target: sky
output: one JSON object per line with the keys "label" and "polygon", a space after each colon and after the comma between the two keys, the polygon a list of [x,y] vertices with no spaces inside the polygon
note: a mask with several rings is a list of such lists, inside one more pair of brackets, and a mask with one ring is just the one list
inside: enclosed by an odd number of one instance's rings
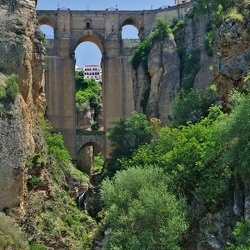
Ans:
{"label": "sky", "polygon": [[[118,8],[118,10],[144,10],[157,9],[164,6],[174,6],[174,0],[38,0],[37,7],[38,10],[55,10],[59,8],[68,8],[71,10],[103,10],[111,8]],[[98,47],[94,43],[88,42],[84,42],[79,45],[76,49],[75,53],[76,59],[76,65],[79,67],[83,67],[84,64],[89,65],[100,65],[101,59],[101,53]],[[132,38],[137,38],[138,31],[134,27],[130,26],[124,26],[123,29],[123,38],[134,39]],[[41,27],[42,32],[46,34],[47,38],[51,38],[53,35],[53,30],[50,28],[43,25]]]}

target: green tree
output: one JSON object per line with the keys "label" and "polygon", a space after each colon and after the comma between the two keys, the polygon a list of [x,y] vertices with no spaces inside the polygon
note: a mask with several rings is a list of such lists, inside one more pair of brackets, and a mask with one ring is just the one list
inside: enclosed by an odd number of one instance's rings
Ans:
{"label": "green tree", "polygon": [[16,81],[17,77],[15,74],[13,74],[6,78],[5,83],[6,84],[5,88],[0,86],[0,100],[8,100],[8,101],[13,103],[14,102],[17,95],[19,91],[19,87]]}
{"label": "green tree", "polygon": [[125,120],[120,118],[117,119],[115,124],[107,134],[107,137],[112,141],[113,149],[111,156],[115,158],[119,158],[131,156],[132,150],[137,149],[141,145],[146,143],[150,141],[151,137],[152,129],[145,115],[144,114],[140,114],[135,111],[132,113],[132,117]]}
{"label": "green tree", "polygon": [[179,244],[182,234],[187,230],[188,226],[186,219],[187,210],[184,200],[177,200],[175,196],[167,191],[167,179],[164,175],[162,170],[156,167],[149,166],[142,169],[138,167],[118,172],[112,180],[107,179],[103,181],[101,188],[101,198],[104,204],[105,214],[105,225],[111,229],[110,236],[105,245],[105,249],[114,250],[112,249],[145,250],[175,250],[180,249]]}
{"label": "green tree", "polygon": [[215,89],[210,88],[212,89],[207,90],[203,89],[204,90],[197,90],[191,89],[191,91],[186,94],[182,89],[181,99],[177,101],[175,101],[173,107],[172,120],[171,124],[174,126],[185,125],[188,123],[192,123],[193,124],[198,122],[209,114],[209,108],[213,103],[214,105],[217,98],[217,94],[215,90]]}
{"label": "green tree", "polygon": [[248,220],[247,220],[243,222],[237,222],[236,227],[233,232],[233,234],[236,240],[234,243],[228,243],[228,245],[227,250],[249,250],[250,248],[250,221]]}
{"label": "green tree", "polygon": [[[93,79],[84,79],[84,72],[83,70],[81,71],[76,71],[75,77],[76,95],[75,94],[76,101],[76,105],[77,111],[82,110],[88,111],[91,110],[94,112],[94,121],[98,115],[100,107],[101,97],[101,87],[100,83],[99,83]],[[99,129],[99,127],[98,123],[96,127],[95,125],[95,128]]]}
{"label": "green tree", "polygon": [[223,142],[225,150],[224,149],[223,159],[226,163],[234,169],[235,173],[241,177],[244,181],[248,181],[250,177],[250,170],[249,166],[250,158],[250,114],[249,110],[250,102],[250,96],[236,92],[233,92],[229,98],[229,102],[232,103],[231,112],[229,116],[223,120],[218,125],[218,130],[220,137],[221,142]]}
{"label": "green tree", "polygon": [[151,164],[156,165],[164,169],[165,174],[169,176],[171,185],[169,186],[173,192],[180,194],[184,194],[189,198],[195,197],[205,203],[212,205],[227,198],[226,193],[232,173],[231,170],[221,157],[224,149],[223,142],[218,139],[218,128],[216,118],[219,120],[223,118],[219,107],[212,107],[209,115],[199,123],[193,124],[186,126],[174,128],[168,127],[161,128],[157,136],[151,144],[147,144],[134,151],[132,157],[121,161],[122,167],[125,169],[138,164],[143,165]]}

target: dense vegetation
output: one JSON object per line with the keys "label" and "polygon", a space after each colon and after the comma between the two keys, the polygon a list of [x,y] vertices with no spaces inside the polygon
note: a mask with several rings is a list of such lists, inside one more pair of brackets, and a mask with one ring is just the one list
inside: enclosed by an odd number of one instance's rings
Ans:
{"label": "dense vegetation", "polygon": [[188,93],[185,93],[184,89],[181,90],[181,99],[177,101],[174,102],[173,112],[171,117],[172,123],[171,123],[173,126],[184,125],[188,122],[188,123],[193,124],[199,122],[202,118],[207,117],[209,112],[209,108],[211,105],[216,103],[217,99],[217,94],[215,88],[215,86],[210,86],[212,87],[208,90],[204,89],[198,90],[190,89]]}
{"label": "dense vegetation", "polygon": [[4,213],[0,212],[0,222],[1,220],[0,227],[0,249],[14,249],[27,250],[29,249],[26,235],[22,232],[20,228],[16,227],[15,221],[9,217],[7,217]]}
{"label": "dense vegetation", "polygon": [[[150,238],[153,242],[154,237],[148,224],[148,231],[144,233],[149,236],[145,239],[139,222],[145,214],[151,214],[143,204],[149,203],[152,208],[156,205],[151,199],[161,194],[161,198],[156,201],[159,211],[164,200],[162,192],[163,188],[161,184],[162,179],[165,186],[165,195],[171,194],[168,198],[175,202],[179,202],[185,197],[189,205],[195,200],[205,206],[207,211],[214,212],[218,209],[218,205],[227,204],[233,196],[234,189],[232,185],[234,178],[238,178],[239,182],[245,183],[249,180],[250,172],[248,167],[250,147],[248,142],[250,137],[249,128],[250,115],[247,110],[250,105],[250,97],[239,92],[234,92],[230,95],[231,111],[230,115],[223,114],[219,106],[210,106],[208,116],[193,124],[187,123],[181,126],[173,127],[159,127],[150,143],[145,141],[135,150],[132,146],[130,156],[119,160],[121,171],[116,173],[114,179],[107,179],[103,182],[102,191],[102,198],[104,203],[107,226],[112,228],[110,239],[106,245],[106,249],[119,249],[122,244],[126,244],[126,237],[132,238],[130,249],[149,249],[145,246],[151,247]],[[239,242],[231,245],[231,249],[235,246],[241,246],[249,244],[246,237],[240,236],[243,234],[249,236],[250,231],[247,221],[239,224],[234,234]],[[160,186],[150,184],[150,179],[147,175],[147,171],[155,171],[161,175],[157,178]],[[162,242],[163,246],[158,245],[158,249],[178,249],[181,233],[180,233],[176,242],[169,248],[169,243]],[[166,216],[163,227],[171,223]],[[184,222],[173,215],[171,219],[180,222]],[[189,215],[190,224],[192,216],[192,211]],[[184,226],[181,232],[185,231],[188,227]],[[113,130],[121,134],[122,130]],[[165,235],[165,240],[172,236]],[[156,244],[161,244],[160,238]],[[154,179],[152,172],[149,176]],[[124,132],[129,128],[124,128]]]}
{"label": "dense vegetation", "polygon": [[131,118],[125,119],[118,118],[116,121],[115,126],[113,126],[111,130],[107,133],[107,137],[112,141],[113,150],[111,154],[112,158],[108,165],[104,171],[103,176],[113,176],[116,171],[121,169],[121,162],[116,158],[127,158],[131,156],[133,150],[136,150],[141,145],[146,143],[150,141],[152,132],[152,129],[145,115],[143,114],[138,114],[137,112],[133,112]]}
{"label": "dense vegetation", "polygon": [[46,249],[54,244],[59,249],[90,249],[92,242],[92,238],[90,232],[94,231],[96,223],[91,217],[77,209],[77,205],[75,200],[73,200],[74,188],[75,182],[78,186],[88,186],[88,177],[74,167],[71,162],[71,158],[64,144],[61,134],[55,132],[51,127],[48,122],[41,120],[41,126],[45,140],[43,143],[45,147],[45,151],[36,153],[28,158],[26,164],[26,171],[29,178],[27,181],[28,194],[29,198],[24,202],[25,214],[20,223],[23,229],[29,236],[27,239],[30,245],[30,249],[36,250],[41,249]]}
{"label": "dense vegetation", "polygon": [[119,249],[136,250],[140,249],[157,250],[168,250],[181,249],[178,247],[181,234],[186,231],[187,227],[186,215],[187,211],[184,200],[178,199],[171,193],[167,191],[168,189],[167,185],[168,181],[161,168],[150,166],[144,166],[144,168],[132,167],[125,171],[118,172],[112,180],[104,180],[101,189],[101,194],[105,210],[105,222],[111,229],[110,236],[105,245],[105,249]]}

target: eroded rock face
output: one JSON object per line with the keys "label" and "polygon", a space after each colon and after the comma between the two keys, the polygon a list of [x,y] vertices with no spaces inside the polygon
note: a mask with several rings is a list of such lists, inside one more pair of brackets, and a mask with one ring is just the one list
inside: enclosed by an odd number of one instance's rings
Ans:
{"label": "eroded rock face", "polygon": [[205,48],[205,36],[207,32],[206,29],[207,24],[209,20],[207,16],[198,19],[192,20],[193,19],[188,19],[186,29],[185,45],[184,45],[187,51],[198,49],[200,50],[200,69],[195,78],[194,84],[193,87],[195,89],[208,89],[210,86],[213,80],[213,74],[209,67],[213,65],[213,57],[208,56],[208,55]]}
{"label": "eroded rock face", "polygon": [[19,87],[19,93],[13,105],[9,104],[4,108],[1,109],[0,116],[0,174],[1,178],[0,185],[0,211],[5,207],[18,207],[22,200],[24,193],[24,169],[27,156],[32,154],[37,151],[41,150],[39,129],[37,129],[36,120],[37,114],[43,115],[45,109],[43,68],[44,62],[44,50],[42,45],[40,32],[37,25],[35,9],[36,2],[33,0],[22,0],[18,1],[0,1],[0,72],[7,76],[13,74],[17,75],[17,80]]}
{"label": "eroded rock face", "polygon": [[173,103],[178,97],[178,92],[180,85],[180,73],[179,75],[180,62],[178,54],[176,50],[176,45],[173,39],[169,39],[167,43],[159,43],[154,46],[151,50],[148,59],[148,69],[151,79],[150,92],[149,99],[146,111],[147,116],[151,118],[159,118],[163,124],[168,124],[170,120],[169,121],[169,116],[172,112],[172,107]]}
{"label": "eroded rock face", "polygon": [[250,18],[249,13],[250,7],[250,3],[245,3],[242,7],[241,11],[244,17],[243,21],[236,19],[232,17],[222,25],[219,30],[219,34],[217,38],[217,47],[215,67],[214,78],[220,98],[226,107],[227,95],[232,89],[243,85],[244,78],[247,74],[249,68],[250,62]]}
{"label": "eroded rock face", "polygon": [[134,92],[135,106],[137,111],[140,112],[144,111],[149,119],[152,118],[159,118],[163,124],[168,124],[170,120],[169,121],[169,116],[172,112],[172,108],[173,102],[178,97],[178,93],[180,81],[180,74],[179,70],[180,66],[180,62],[179,57],[176,50],[176,45],[173,39],[169,39],[163,43],[158,43],[153,46],[148,57],[148,73],[146,73],[141,66],[137,70],[135,79],[134,84]]}

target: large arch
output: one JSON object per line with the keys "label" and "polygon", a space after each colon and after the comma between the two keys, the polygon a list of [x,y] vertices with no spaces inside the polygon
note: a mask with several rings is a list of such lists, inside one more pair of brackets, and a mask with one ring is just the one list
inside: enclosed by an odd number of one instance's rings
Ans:
{"label": "large arch", "polygon": [[94,35],[90,34],[85,34],[87,35],[84,35],[77,39],[76,42],[73,47],[73,50],[74,52],[77,47],[77,46],[83,42],[92,42],[97,45],[97,46],[100,50],[103,55],[104,51],[104,48],[102,43],[98,37]]}

